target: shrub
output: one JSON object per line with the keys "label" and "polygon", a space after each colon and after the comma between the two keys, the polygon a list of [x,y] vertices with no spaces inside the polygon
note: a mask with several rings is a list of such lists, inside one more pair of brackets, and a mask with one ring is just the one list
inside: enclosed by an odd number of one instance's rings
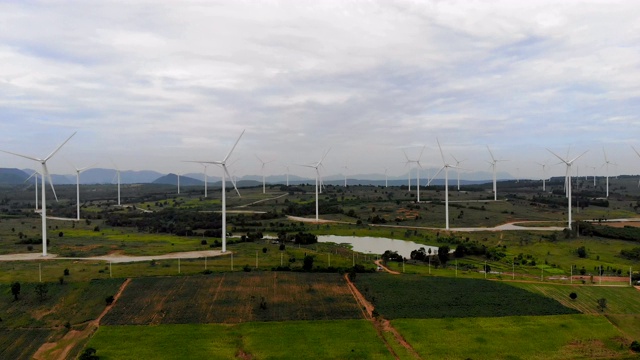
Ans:
{"label": "shrub", "polygon": [[569,296],[571,300],[575,300],[578,296],[575,292],[571,292],[569,295]]}
{"label": "shrub", "polygon": [[630,348],[631,350],[635,352],[640,352],[640,342],[639,342],[636,340],[635,340],[631,343]]}
{"label": "shrub", "polygon": [[63,272],[65,276],[68,276],[70,273],[69,269],[67,268],[65,268]]}
{"label": "shrub", "polygon": [[108,306],[113,304],[114,300],[115,300],[113,295],[110,295],[105,298],[106,305]]}

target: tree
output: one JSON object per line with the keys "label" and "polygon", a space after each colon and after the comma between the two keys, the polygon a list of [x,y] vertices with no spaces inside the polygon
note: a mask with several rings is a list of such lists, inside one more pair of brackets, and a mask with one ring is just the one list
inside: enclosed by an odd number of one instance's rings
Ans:
{"label": "tree", "polygon": [[587,257],[587,253],[585,248],[583,245],[576,250],[577,255],[581,258],[585,258]]}
{"label": "tree", "polygon": [[640,342],[639,342],[636,340],[635,340],[631,343],[630,348],[631,350],[635,352],[640,352]]}
{"label": "tree", "polygon": [[607,307],[607,302],[606,298],[601,298],[597,300],[598,307],[601,311],[605,311],[605,310]]}
{"label": "tree", "polygon": [[310,255],[308,255],[304,257],[303,262],[303,270],[307,271],[311,271],[313,267],[314,257]]}
{"label": "tree", "polygon": [[11,284],[11,292],[14,297],[14,300],[18,300],[18,295],[20,294],[21,286],[19,282],[15,282]]}
{"label": "tree", "polygon": [[578,296],[575,292],[571,292],[569,295],[569,296],[571,300],[575,300]]}
{"label": "tree", "polygon": [[449,254],[450,250],[449,246],[445,245],[438,248],[438,254],[437,252],[438,260],[439,258],[441,264],[442,264],[444,268],[449,259]]}
{"label": "tree", "polygon": [[81,355],[80,354],[79,360],[97,360],[100,358],[96,355],[96,349],[90,347],[86,349],[85,349]]}
{"label": "tree", "polygon": [[40,301],[42,301],[47,298],[46,297],[48,293],[48,287],[46,283],[38,283],[35,288],[36,294],[37,294]]}
{"label": "tree", "polygon": [[105,297],[106,306],[108,306],[112,305],[115,299],[113,295],[112,295]]}

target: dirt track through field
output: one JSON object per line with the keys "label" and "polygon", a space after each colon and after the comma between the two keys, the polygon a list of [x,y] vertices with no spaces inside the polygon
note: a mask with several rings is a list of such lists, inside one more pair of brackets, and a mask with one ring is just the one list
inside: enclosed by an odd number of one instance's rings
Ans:
{"label": "dirt track through field", "polygon": [[63,360],[67,359],[71,351],[84,341],[93,335],[98,328],[101,320],[117,301],[120,296],[131,280],[129,277],[123,283],[118,291],[114,296],[113,302],[110,306],[106,306],[100,315],[94,320],[88,322],[83,330],[69,330],[61,339],[56,342],[48,342],[43,344],[36,352],[33,357],[35,360],[49,360],[54,359]]}
{"label": "dirt track through field", "polygon": [[374,307],[362,294],[353,283],[346,273],[344,277],[347,284],[357,302],[361,307],[364,317],[370,321],[374,327],[380,339],[384,343],[388,350],[394,357],[396,359],[401,359],[387,340],[384,335],[385,332],[391,333],[396,342],[407,350],[409,354],[411,354],[414,359],[421,359],[420,355],[415,350],[390,323],[389,321],[379,316],[373,317]]}

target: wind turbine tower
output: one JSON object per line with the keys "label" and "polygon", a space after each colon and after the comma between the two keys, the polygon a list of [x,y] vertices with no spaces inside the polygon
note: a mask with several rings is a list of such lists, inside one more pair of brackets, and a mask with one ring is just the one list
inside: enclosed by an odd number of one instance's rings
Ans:
{"label": "wind turbine tower", "polygon": [[[410,160],[407,154],[403,149],[403,152],[407,161],[406,162],[407,164],[412,163],[416,163],[416,172],[417,176],[416,189],[416,199],[419,204],[420,200],[420,168],[422,167],[420,161],[423,153],[426,146],[423,146],[417,160]],[[410,167],[409,174],[411,173],[411,169]],[[410,192],[410,187],[409,190]]]}
{"label": "wind turbine tower", "polygon": [[466,159],[460,161],[456,159],[452,154],[451,156],[454,160],[456,163],[456,165],[454,167],[456,168],[457,176],[457,190],[460,191],[460,167],[459,169],[460,164],[466,160]]}
{"label": "wind turbine tower", "polygon": [[194,162],[202,164],[212,164],[221,166],[223,170],[221,186],[222,196],[222,253],[226,252],[226,177],[228,176],[234,187],[239,197],[241,196],[238,190],[235,182],[232,177],[229,173],[227,167],[227,162],[232,153],[239,142],[245,131],[244,129],[235,143],[224,159],[220,161],[187,161],[190,162]]}
{"label": "wind turbine tower", "polygon": [[492,168],[493,176],[493,183],[494,201],[497,201],[497,172],[496,167],[497,163],[503,161],[507,161],[505,160],[499,160],[495,158],[488,145],[487,148],[490,154],[492,161],[490,162],[489,163]]}
{"label": "wind turbine tower", "polygon": [[567,185],[568,201],[568,229],[571,230],[572,226],[572,201],[571,196],[572,198],[571,191],[571,167],[574,162],[579,158],[583,156],[587,151],[584,152],[580,155],[570,160],[567,158],[563,158],[551,151],[552,150],[547,149],[548,151],[559,159],[566,165],[566,172],[565,176]]}
{"label": "wind turbine tower", "polygon": [[80,180],[80,174],[91,167],[93,166],[89,166],[82,168],[76,168],[74,165],[74,169],[76,170],[76,193],[77,197],[76,201],[77,215],[76,220],[80,221],[80,190],[79,186]]}
{"label": "wind turbine tower", "polygon": [[38,158],[20,154],[2,150],[0,151],[38,162],[42,165],[42,182],[41,187],[42,209],[41,213],[42,223],[42,240],[43,256],[47,256],[47,235],[46,212],[46,179],[48,178],[55,197],[57,198],[51,177],[48,170],[46,162],[54,156],[76,133],[75,132],[69,137],[51,153],[44,158]]}
{"label": "wind turbine tower", "polygon": [[322,166],[322,163],[329,152],[330,150],[329,148],[324,154],[320,161],[312,165],[303,165],[301,166],[312,168],[314,168],[316,173],[315,190],[315,198],[316,196],[315,209],[316,216],[315,218],[317,223],[319,220],[319,186],[321,186],[320,179],[319,167]]}
{"label": "wind turbine tower", "polygon": [[606,172],[605,176],[606,178],[606,198],[610,197],[609,196],[609,164],[615,165],[617,165],[608,160],[606,152],[603,146],[603,152],[605,160],[603,166],[605,166]]}
{"label": "wind turbine tower", "polygon": [[536,164],[540,165],[542,168],[542,176],[543,192],[547,191],[546,190],[545,186],[546,176],[546,163],[537,163],[536,161]]}
{"label": "wind turbine tower", "polygon": [[430,181],[432,181],[443,169],[445,172],[445,214],[446,224],[445,229],[449,231],[449,198],[448,193],[449,195],[448,180],[448,172],[449,168],[455,168],[457,167],[447,163],[445,159],[438,139],[437,141],[443,163],[443,165]]}
{"label": "wind turbine tower", "polygon": [[261,162],[261,171],[263,187],[263,194],[267,193],[266,192],[265,172],[265,165],[273,161],[273,160],[265,162],[256,154],[256,158]]}

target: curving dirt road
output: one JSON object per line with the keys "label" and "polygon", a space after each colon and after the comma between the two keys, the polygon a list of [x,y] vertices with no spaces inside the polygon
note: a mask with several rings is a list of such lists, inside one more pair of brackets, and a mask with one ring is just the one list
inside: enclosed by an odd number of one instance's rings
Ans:
{"label": "curving dirt road", "polygon": [[153,260],[178,259],[190,259],[221,256],[230,254],[231,252],[222,253],[222,250],[207,250],[203,251],[179,252],[160,255],[146,256],[109,255],[90,257],[60,257],[55,254],[48,254],[45,258],[39,253],[26,253],[16,254],[0,255],[0,261],[12,261],[47,260],[51,259],[62,260],[78,260],[101,261],[116,263],[139,262],[145,262]]}

